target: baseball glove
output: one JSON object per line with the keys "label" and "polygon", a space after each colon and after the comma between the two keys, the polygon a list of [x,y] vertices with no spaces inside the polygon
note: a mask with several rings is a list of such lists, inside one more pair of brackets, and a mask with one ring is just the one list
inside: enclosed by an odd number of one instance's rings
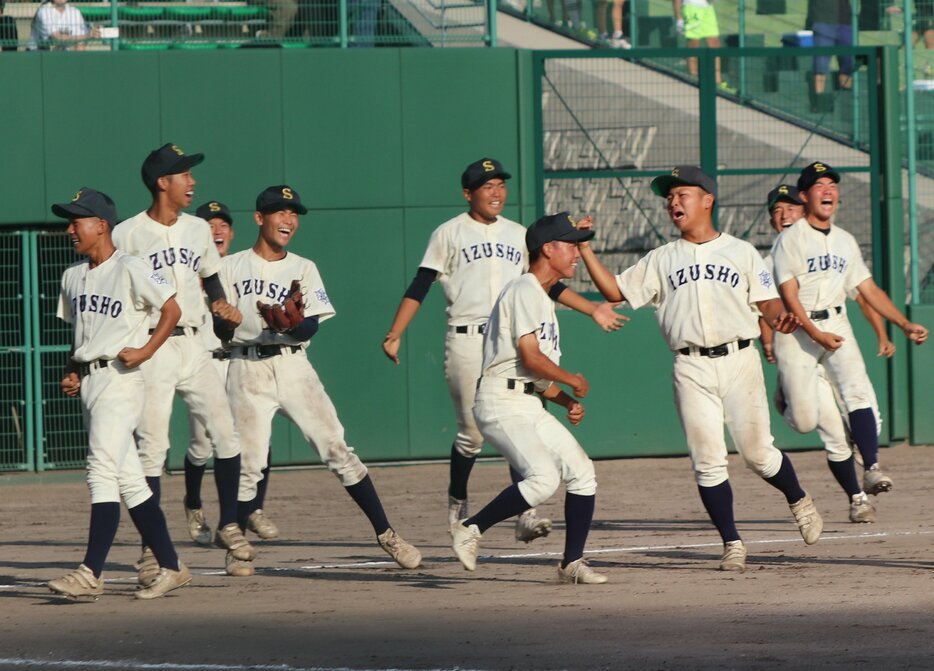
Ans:
{"label": "baseball glove", "polygon": [[304,301],[299,280],[294,280],[291,285],[289,294],[283,304],[270,304],[257,301],[257,308],[266,324],[274,331],[280,333],[294,329],[301,324],[304,318]]}

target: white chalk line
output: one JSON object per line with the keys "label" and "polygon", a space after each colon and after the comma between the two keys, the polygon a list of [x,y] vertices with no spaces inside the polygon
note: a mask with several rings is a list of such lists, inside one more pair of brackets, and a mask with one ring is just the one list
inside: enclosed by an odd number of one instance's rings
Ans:
{"label": "white chalk line", "polygon": [[[22,658],[0,658],[0,668],[12,667],[23,668],[37,667],[42,668],[81,669],[109,669],[151,671],[369,671],[365,669],[351,669],[347,667],[300,667],[284,664],[257,665],[217,664],[148,663],[131,660],[50,660]],[[452,668],[421,670],[422,671],[481,671],[476,669],[463,669],[455,667]],[[368,670],[371,671],[416,671],[412,669],[390,668]]]}

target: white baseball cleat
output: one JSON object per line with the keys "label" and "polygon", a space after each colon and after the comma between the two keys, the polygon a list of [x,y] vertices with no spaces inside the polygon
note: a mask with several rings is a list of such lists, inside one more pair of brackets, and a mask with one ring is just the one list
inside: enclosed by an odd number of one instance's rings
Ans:
{"label": "white baseball cleat", "polygon": [[448,529],[450,530],[456,522],[469,517],[468,504],[468,499],[458,499],[452,496],[449,496],[448,505]]}
{"label": "white baseball cleat", "polygon": [[810,545],[815,543],[819,540],[823,527],[823,521],[814,504],[811,496],[806,494],[805,497],[794,503],[790,504],[790,508],[800,532],[806,544]]}
{"label": "white baseball cleat", "polygon": [[62,595],[74,600],[87,600],[96,601],[103,592],[103,577],[96,578],[91,570],[86,565],[82,564],[76,569],[60,578],[47,582],[49,589],[54,593]]}
{"label": "white baseball cleat", "polygon": [[183,503],[186,516],[188,531],[191,538],[195,543],[201,546],[208,547],[212,546],[212,532],[204,517],[203,509],[199,508],[193,509]]}
{"label": "white baseball cleat", "polygon": [[886,473],[882,471],[878,463],[876,463],[869,469],[864,472],[864,491],[868,494],[877,495],[881,493],[891,491],[893,487],[893,481]]}
{"label": "white baseball cleat", "polygon": [[179,570],[175,571],[164,567],[160,568],[159,573],[155,580],[147,587],[139,589],[135,593],[135,598],[143,600],[148,600],[164,596],[168,592],[186,585],[191,582],[191,575],[187,567],[179,560]]}
{"label": "white baseball cleat", "polygon": [[158,577],[160,567],[151,549],[147,547],[144,547],[140,558],[134,566],[138,572],[138,582],[140,586],[147,587]]}
{"label": "white baseball cleat", "polygon": [[476,525],[465,526],[460,520],[451,525],[452,547],[456,555],[466,570],[473,571],[476,569],[476,562],[479,549],[479,541],[483,538]]}
{"label": "white baseball cleat", "polygon": [[265,540],[279,537],[279,530],[269,517],[264,513],[262,509],[257,509],[248,517],[247,524],[248,529],[257,534],[260,538]]}
{"label": "white baseball cleat", "polygon": [[521,541],[528,543],[536,539],[548,536],[552,528],[552,521],[547,518],[538,518],[535,508],[530,508],[517,517],[515,528],[515,537],[517,541]]}
{"label": "white baseball cleat", "polygon": [[377,537],[380,547],[396,561],[400,567],[407,569],[412,569],[416,568],[420,565],[422,557],[418,549],[407,542],[390,527],[382,534]]}
{"label": "white baseball cleat", "polygon": [[217,529],[215,536],[214,542],[216,546],[230,551],[234,557],[242,561],[251,561],[255,559],[257,553],[255,549],[246,539],[237,523],[234,522]]}
{"label": "white baseball cleat", "polygon": [[605,583],[609,580],[606,575],[598,573],[591,568],[586,559],[582,558],[569,563],[563,568],[559,562],[558,569],[559,582],[563,583],[584,584],[601,584]]}
{"label": "white baseball cleat", "polygon": [[723,571],[742,572],[746,570],[746,564],[747,550],[741,540],[737,540],[728,542],[724,544],[724,552],[719,565],[719,570]]}
{"label": "white baseball cleat", "polygon": [[870,502],[866,492],[861,492],[851,497],[849,516],[850,521],[854,523],[871,523],[876,521],[876,512],[874,507]]}
{"label": "white baseball cleat", "polygon": [[225,564],[225,570],[227,575],[235,577],[248,577],[254,575],[255,569],[253,561],[248,561],[240,560],[233,556],[232,552],[228,551],[226,555]]}

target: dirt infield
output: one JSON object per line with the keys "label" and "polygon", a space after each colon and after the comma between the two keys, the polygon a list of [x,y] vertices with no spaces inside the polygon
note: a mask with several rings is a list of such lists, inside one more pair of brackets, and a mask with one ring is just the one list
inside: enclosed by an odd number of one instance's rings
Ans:
{"label": "dirt infield", "polygon": [[[426,555],[421,569],[399,570],[376,545],[369,526],[332,475],[320,470],[274,472],[266,509],[284,532],[280,540],[261,542],[257,576],[237,579],[222,575],[223,551],[195,547],[185,535],[181,476],[163,478],[163,501],[180,554],[196,574],[192,585],[151,603],[133,600],[137,540],[126,513],[106,569],[106,593],[97,603],[71,603],[52,597],[43,584],[78,565],[83,555],[89,503],[82,477],[37,485],[35,476],[0,476],[0,668],[195,669],[333,669],[780,669],[930,669],[934,663],[934,523],[930,474],[934,471],[934,448],[899,446],[883,450],[882,461],[895,479],[895,490],[878,498],[879,522],[868,526],[848,523],[846,499],[832,480],[821,452],[796,453],[791,456],[825,520],[825,535],[815,547],[803,545],[780,494],[745,470],[734,455],[731,468],[739,525],[750,551],[749,570],[740,576],[716,571],[720,543],[701,507],[686,458],[599,461],[597,514],[589,543],[593,565],[609,575],[611,582],[602,586],[558,585],[555,570],[564,539],[561,495],[539,510],[557,521],[553,535],[527,546],[515,543],[509,523],[487,532],[477,571],[469,575],[451,555],[445,523],[447,464],[373,468],[373,477],[394,526]],[[507,483],[507,470],[500,461],[477,464],[471,484],[472,501],[483,503]],[[210,520],[216,520],[215,498],[205,497]]]}

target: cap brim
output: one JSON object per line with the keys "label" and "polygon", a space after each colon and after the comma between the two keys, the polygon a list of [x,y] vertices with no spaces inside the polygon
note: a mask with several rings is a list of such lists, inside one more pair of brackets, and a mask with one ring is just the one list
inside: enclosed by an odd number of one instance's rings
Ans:
{"label": "cap brim", "polygon": [[577,243],[587,241],[591,239],[595,236],[595,231],[591,229],[576,229],[558,238],[559,241],[572,242]]}
{"label": "cap brim", "polygon": [[57,216],[69,220],[77,218],[94,217],[99,216],[82,206],[71,202],[66,204],[52,204],[51,211]]}
{"label": "cap brim", "polygon": [[283,201],[278,203],[268,205],[258,210],[261,214],[266,214],[279,211],[284,209],[288,209],[292,210],[298,214],[303,215],[307,213],[308,211],[306,207],[300,203]]}
{"label": "cap brim", "polygon": [[771,210],[777,203],[782,201],[797,205],[802,206],[804,205],[803,201],[794,198],[788,195],[782,194],[771,199],[768,204],[768,209]]}
{"label": "cap brim", "polygon": [[498,172],[491,175],[485,175],[479,180],[474,181],[465,188],[473,190],[494,179],[499,178],[505,180],[511,179],[511,174],[504,172]]}
{"label": "cap brim", "polygon": [[177,174],[185,172],[203,162],[204,158],[204,154],[192,154],[188,155],[182,156],[172,165],[172,171],[163,174]]}
{"label": "cap brim", "polygon": [[671,188],[678,185],[687,185],[694,186],[675,176],[671,175],[663,175],[655,178],[651,183],[651,188],[654,193],[659,196],[666,197]]}

